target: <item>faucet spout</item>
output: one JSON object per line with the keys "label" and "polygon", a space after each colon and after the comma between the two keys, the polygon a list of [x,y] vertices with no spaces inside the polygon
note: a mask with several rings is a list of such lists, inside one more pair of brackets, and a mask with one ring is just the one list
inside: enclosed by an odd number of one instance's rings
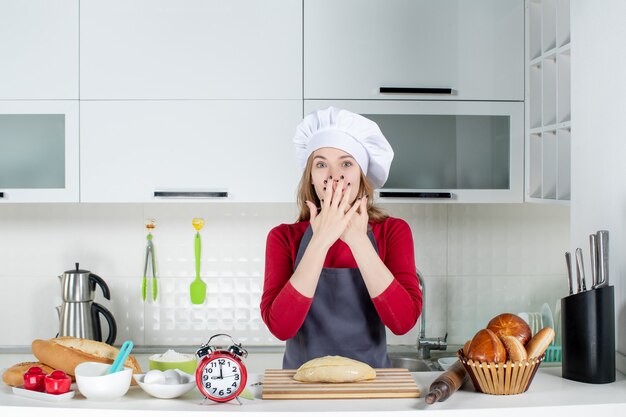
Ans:
{"label": "faucet spout", "polygon": [[427,338],[425,330],[426,321],[425,318],[425,301],[426,297],[425,284],[423,277],[420,271],[416,270],[422,295],[422,310],[420,318],[420,328],[417,343],[417,358],[424,359],[430,358],[431,354],[431,350],[447,350],[447,333],[443,338],[439,337],[435,338]]}

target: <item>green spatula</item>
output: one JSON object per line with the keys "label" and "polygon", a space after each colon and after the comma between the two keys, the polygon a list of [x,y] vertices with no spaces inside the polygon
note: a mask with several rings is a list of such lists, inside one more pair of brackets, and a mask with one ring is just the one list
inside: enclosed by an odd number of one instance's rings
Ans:
{"label": "green spatula", "polygon": [[192,224],[196,231],[195,240],[195,259],[196,277],[190,286],[190,296],[192,304],[203,304],[206,296],[206,284],[202,280],[200,276],[201,243],[200,231],[204,225],[204,219],[198,218],[193,218]]}

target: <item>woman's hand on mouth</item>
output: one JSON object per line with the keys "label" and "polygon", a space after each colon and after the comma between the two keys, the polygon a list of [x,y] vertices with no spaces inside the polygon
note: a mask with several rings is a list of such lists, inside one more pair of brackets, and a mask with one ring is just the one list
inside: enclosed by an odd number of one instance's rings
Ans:
{"label": "woman's hand on mouth", "polygon": [[326,247],[329,247],[341,237],[360,205],[360,200],[356,200],[350,207],[349,195],[350,197],[350,184],[344,185],[344,178],[328,183],[327,183],[321,200],[321,210],[319,211],[311,201],[305,201],[310,211],[310,221],[313,232],[313,238],[317,240]]}

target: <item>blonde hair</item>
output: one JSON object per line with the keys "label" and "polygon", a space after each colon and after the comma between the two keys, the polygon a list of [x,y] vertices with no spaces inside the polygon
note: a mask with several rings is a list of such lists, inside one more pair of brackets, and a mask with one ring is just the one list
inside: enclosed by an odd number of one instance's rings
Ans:
{"label": "blonde hair", "polygon": [[[313,202],[319,210],[321,203],[311,181],[311,174],[313,163],[313,154],[308,159],[302,176],[299,184],[297,196],[297,201],[299,212],[297,222],[306,221],[310,220],[310,211],[305,201]],[[367,206],[367,210],[369,221],[376,223],[384,221],[389,215],[385,211],[373,204],[373,188],[371,184],[364,174],[362,170],[360,170],[361,179],[359,189],[357,194],[357,198],[365,195],[368,197]]]}

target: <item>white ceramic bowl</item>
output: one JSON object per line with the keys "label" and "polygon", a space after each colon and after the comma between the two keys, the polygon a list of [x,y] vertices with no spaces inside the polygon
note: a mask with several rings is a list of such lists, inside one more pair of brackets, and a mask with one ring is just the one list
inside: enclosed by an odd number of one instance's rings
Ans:
{"label": "white ceramic bowl", "polygon": [[111,365],[94,362],[84,362],[75,367],[75,372],[76,382],[78,389],[83,396],[90,400],[97,401],[109,401],[118,399],[125,395],[130,387],[132,375],[132,369],[127,368],[112,374],[106,374]]}
{"label": "white ceramic bowl", "polygon": [[157,398],[166,399],[176,398],[188,392],[196,386],[195,381],[195,376],[176,369],[175,371],[181,376],[181,384],[144,383],[145,374],[138,374],[134,375],[134,379],[143,390],[150,395]]}
{"label": "white ceramic bowl", "polygon": [[441,367],[444,371],[448,370],[454,363],[458,361],[458,357],[443,357],[438,359],[438,362]]}

